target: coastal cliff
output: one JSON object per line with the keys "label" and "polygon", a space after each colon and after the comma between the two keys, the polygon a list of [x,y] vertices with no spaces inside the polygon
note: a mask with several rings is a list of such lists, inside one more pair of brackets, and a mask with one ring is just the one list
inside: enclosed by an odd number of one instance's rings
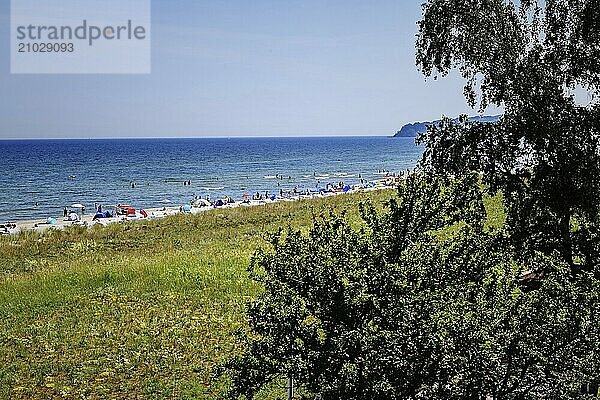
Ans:
{"label": "coastal cliff", "polygon": [[[431,125],[435,125],[439,124],[442,120],[438,120],[434,121],[422,122],[417,122],[409,124],[404,125],[393,137],[417,137],[418,135],[427,131],[427,127]],[[494,116],[479,116],[469,117],[469,121],[473,122],[492,123],[497,121],[501,117],[498,115]],[[453,120],[457,123],[458,118]]]}

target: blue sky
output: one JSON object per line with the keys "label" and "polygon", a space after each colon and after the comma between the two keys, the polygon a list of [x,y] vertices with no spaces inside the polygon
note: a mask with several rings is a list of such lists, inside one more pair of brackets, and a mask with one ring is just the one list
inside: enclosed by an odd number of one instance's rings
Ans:
{"label": "blue sky", "polygon": [[254,0],[152,0],[152,73],[147,75],[10,75],[9,38],[10,33],[9,0],[0,0],[0,50],[5,56],[0,58],[0,138],[131,137],[354,135],[390,135],[407,122],[435,119],[442,115],[475,114],[466,104],[462,96],[462,82],[456,75],[437,81],[425,80],[415,67],[414,54],[416,23],[420,16],[420,1],[380,0],[373,2],[353,0]]}

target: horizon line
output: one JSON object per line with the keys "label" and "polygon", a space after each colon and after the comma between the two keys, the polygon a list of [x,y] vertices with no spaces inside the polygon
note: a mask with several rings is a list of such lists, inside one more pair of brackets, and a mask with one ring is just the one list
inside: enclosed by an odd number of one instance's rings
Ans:
{"label": "horizon line", "polygon": [[47,140],[114,140],[157,139],[241,139],[264,138],[320,138],[343,137],[394,137],[394,133],[390,134],[371,134],[359,135],[361,134],[351,135],[344,134],[338,135],[333,134],[315,135],[255,135],[207,136],[136,136],[114,137],[32,137],[20,138],[14,137],[0,138],[0,141],[24,141]]}

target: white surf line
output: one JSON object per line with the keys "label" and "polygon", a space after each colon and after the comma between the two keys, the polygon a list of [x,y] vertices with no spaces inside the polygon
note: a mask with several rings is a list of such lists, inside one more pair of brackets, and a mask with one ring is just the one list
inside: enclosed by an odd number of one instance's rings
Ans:
{"label": "white surf line", "polygon": [[94,214],[83,215],[80,221],[74,223],[63,219],[56,219],[57,224],[48,224],[46,219],[23,220],[14,222],[17,226],[16,230],[9,234],[14,235],[30,230],[42,233],[50,229],[57,229],[61,230],[71,226],[82,226],[90,228],[96,225],[106,226],[116,223],[122,223],[136,221],[146,221],[160,219],[170,216],[181,214],[196,214],[224,209],[228,209],[240,207],[255,207],[284,202],[299,201],[330,197],[339,195],[354,194],[379,190],[383,190],[394,189],[396,186],[394,181],[395,177],[390,177],[392,184],[387,185],[378,180],[374,187],[360,187],[346,192],[327,192],[320,194],[311,193],[310,195],[301,194],[288,197],[277,197],[276,200],[251,200],[247,202],[238,200],[233,203],[218,207],[211,206],[199,207],[191,207],[190,211],[182,211],[184,206],[174,206],[144,209],[148,213],[148,218],[135,218],[123,216],[112,218],[93,220]]}

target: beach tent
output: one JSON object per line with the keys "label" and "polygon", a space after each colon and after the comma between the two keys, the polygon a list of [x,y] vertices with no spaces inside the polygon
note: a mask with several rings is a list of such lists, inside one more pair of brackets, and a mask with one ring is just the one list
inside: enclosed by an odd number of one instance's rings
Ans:
{"label": "beach tent", "polygon": [[96,213],[93,219],[95,220],[98,219],[110,218],[115,217],[116,214],[114,210],[105,210],[105,211],[100,213]]}
{"label": "beach tent", "polygon": [[353,189],[348,185],[347,185],[343,188],[343,192],[346,193],[351,190]]}
{"label": "beach tent", "polygon": [[59,222],[54,218],[50,217],[47,220],[47,224],[54,225],[55,225]]}
{"label": "beach tent", "polygon": [[133,210],[133,214],[135,214],[135,208],[134,210],[130,205],[124,204],[120,204],[116,207],[116,211],[117,215],[127,215]]}
{"label": "beach tent", "polygon": [[190,212],[191,210],[191,205],[187,204],[183,206],[183,211],[186,212]]}
{"label": "beach tent", "polygon": [[105,205],[102,206],[102,211],[100,212],[104,213],[108,212],[109,213],[109,217],[111,216],[113,217],[117,215],[117,206]]}
{"label": "beach tent", "polygon": [[211,206],[210,202],[208,200],[204,199],[201,198],[194,201],[194,205],[197,206],[202,207],[207,206]]}
{"label": "beach tent", "polygon": [[136,211],[134,215],[128,215],[128,217],[134,217],[138,219],[144,219],[148,217],[148,215],[145,210],[141,209],[137,211]]}
{"label": "beach tent", "polygon": [[224,205],[224,202],[220,199],[216,201],[215,200],[214,206],[216,207],[220,207]]}
{"label": "beach tent", "polygon": [[78,221],[80,219],[76,212],[70,212],[68,216],[68,221]]}

